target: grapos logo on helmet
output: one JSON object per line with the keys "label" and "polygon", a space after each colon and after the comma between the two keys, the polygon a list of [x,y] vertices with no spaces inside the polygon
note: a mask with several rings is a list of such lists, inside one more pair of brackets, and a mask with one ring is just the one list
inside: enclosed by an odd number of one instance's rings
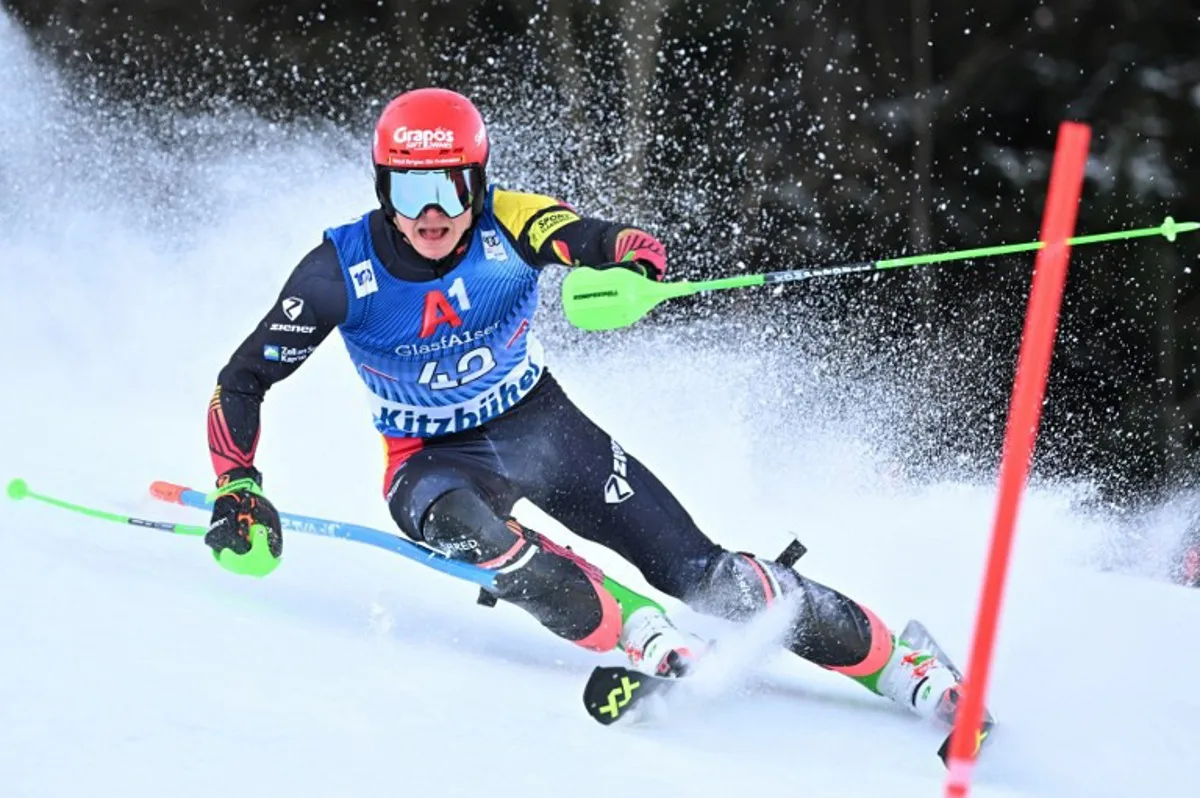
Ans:
{"label": "grapos logo on helmet", "polygon": [[410,129],[406,127],[398,127],[393,134],[393,142],[402,148],[411,150],[424,149],[445,149],[454,147],[454,132],[445,128],[429,129]]}

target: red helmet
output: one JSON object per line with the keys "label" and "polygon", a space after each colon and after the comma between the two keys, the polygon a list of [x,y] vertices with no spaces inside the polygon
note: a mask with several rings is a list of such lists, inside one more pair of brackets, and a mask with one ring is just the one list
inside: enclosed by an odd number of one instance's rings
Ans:
{"label": "red helmet", "polygon": [[[486,126],[480,113],[467,98],[453,91],[439,88],[422,88],[397,95],[383,110],[375,126],[373,149],[377,196],[389,217],[399,212],[414,218],[429,204],[440,205],[449,216],[456,216],[469,207],[479,216],[487,190],[486,170],[490,149]],[[401,186],[400,176],[420,178],[414,193]],[[454,190],[431,191],[429,186],[439,181]]]}

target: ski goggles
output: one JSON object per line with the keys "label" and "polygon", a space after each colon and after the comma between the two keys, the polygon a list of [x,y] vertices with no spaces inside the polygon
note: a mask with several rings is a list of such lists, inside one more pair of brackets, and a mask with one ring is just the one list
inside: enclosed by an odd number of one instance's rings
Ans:
{"label": "ski goggles", "polygon": [[440,169],[404,170],[389,169],[384,174],[386,194],[396,212],[407,218],[416,219],[427,207],[436,206],[453,219],[472,207],[474,200],[483,189],[480,170],[472,165]]}

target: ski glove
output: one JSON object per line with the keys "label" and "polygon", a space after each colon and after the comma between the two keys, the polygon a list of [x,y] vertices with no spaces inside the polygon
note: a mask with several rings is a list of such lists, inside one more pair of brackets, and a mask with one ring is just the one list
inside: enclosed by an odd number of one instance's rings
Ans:
{"label": "ski glove", "polygon": [[625,228],[616,234],[614,242],[615,259],[635,271],[650,279],[661,282],[665,275],[667,266],[665,245],[658,239],[646,232],[632,228]]}
{"label": "ski glove", "polygon": [[255,468],[235,468],[221,475],[217,482],[218,490],[209,497],[214,500],[211,521],[204,539],[219,564],[234,573],[255,576],[264,576],[277,568],[282,552],[282,530],[278,512],[261,490],[261,475]]}

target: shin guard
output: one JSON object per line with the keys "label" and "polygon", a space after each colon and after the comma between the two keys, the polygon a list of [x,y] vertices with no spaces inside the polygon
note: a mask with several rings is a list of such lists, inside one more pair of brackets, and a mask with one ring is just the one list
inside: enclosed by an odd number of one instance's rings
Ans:
{"label": "shin guard", "polygon": [[796,602],[795,614],[786,643],[789,649],[803,658],[821,666],[856,676],[882,669],[892,650],[892,633],[873,612],[837,591],[802,576],[789,567],[745,553],[725,551],[714,557],[705,571],[697,597],[691,602],[697,610],[736,621],[744,621],[765,610],[781,598]]}
{"label": "shin guard", "polygon": [[621,627],[621,612],[617,601],[603,585],[603,577],[598,570],[574,554],[511,519],[502,520],[472,491],[461,489],[448,492],[433,502],[423,522],[422,535],[426,542],[456,559],[464,560],[496,573],[494,595],[527,611],[551,632],[590,650],[609,651],[617,645]]}

